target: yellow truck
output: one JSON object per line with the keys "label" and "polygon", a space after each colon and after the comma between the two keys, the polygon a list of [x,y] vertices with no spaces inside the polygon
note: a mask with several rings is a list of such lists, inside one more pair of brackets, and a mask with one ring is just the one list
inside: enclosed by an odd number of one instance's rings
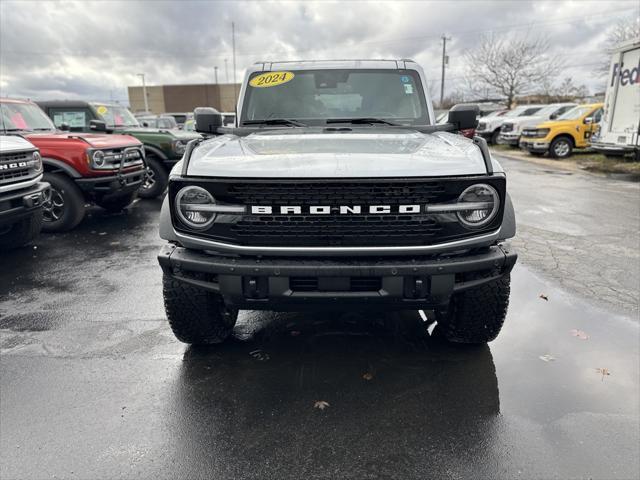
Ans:
{"label": "yellow truck", "polygon": [[591,137],[597,130],[603,114],[603,103],[578,105],[554,120],[542,123],[532,128],[523,129],[519,145],[523,149],[535,155],[543,155],[548,152],[550,157],[561,159],[569,157],[574,148],[585,148],[589,146]]}

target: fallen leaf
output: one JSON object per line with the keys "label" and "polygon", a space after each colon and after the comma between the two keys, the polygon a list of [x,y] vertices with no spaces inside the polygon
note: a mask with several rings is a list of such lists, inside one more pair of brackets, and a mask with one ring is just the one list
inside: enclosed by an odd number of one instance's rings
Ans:
{"label": "fallen leaf", "polygon": [[109,245],[111,246],[115,246],[120,245],[120,241],[113,241],[115,242],[110,242]]}
{"label": "fallen leaf", "polygon": [[607,376],[611,375],[611,374],[608,368],[597,368],[596,371],[597,373],[601,374],[601,381],[603,381],[605,376]]}
{"label": "fallen leaf", "polygon": [[369,381],[373,379],[373,374],[369,372],[366,373],[362,375],[362,377],[365,380]]}
{"label": "fallen leaf", "polygon": [[98,235],[102,236],[107,234],[107,232],[100,232]]}
{"label": "fallen leaf", "polygon": [[581,339],[582,340],[588,340],[590,336],[583,331],[577,329],[573,329],[570,331],[571,335],[572,335]]}
{"label": "fallen leaf", "polygon": [[541,299],[546,300],[544,301],[549,301],[549,300],[548,296],[544,294],[540,294],[539,297]]}
{"label": "fallen leaf", "polygon": [[539,356],[539,359],[544,360],[542,361],[548,362],[555,361],[555,357],[549,354],[544,354],[546,355]]}
{"label": "fallen leaf", "polygon": [[316,408],[322,410],[329,407],[330,405],[328,402],[324,401],[316,401],[314,404],[314,408]]}

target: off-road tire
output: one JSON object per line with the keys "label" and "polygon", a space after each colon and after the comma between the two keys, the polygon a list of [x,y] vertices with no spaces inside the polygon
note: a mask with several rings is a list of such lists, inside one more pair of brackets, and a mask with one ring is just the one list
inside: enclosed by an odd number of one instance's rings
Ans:
{"label": "off-road tire", "polygon": [[[552,141],[549,147],[549,157],[559,159],[564,159],[570,157],[572,153],[573,147],[573,142],[571,138],[563,135],[556,138]],[[565,149],[559,149],[560,144],[566,144]],[[555,149],[563,150],[563,153],[561,153]]]}
{"label": "off-road tire", "polygon": [[496,129],[498,130],[494,131],[490,138],[489,144],[496,145],[498,144],[498,138],[500,134],[500,129]]}
{"label": "off-road tire", "polygon": [[153,176],[153,183],[149,188],[145,188],[146,182],[142,185],[138,191],[138,197],[146,199],[155,198],[161,195],[166,189],[168,182],[168,174],[161,160],[154,155],[148,154],[145,159],[147,166],[147,168]]}
{"label": "off-road tire", "polygon": [[455,294],[452,298],[447,312],[438,320],[438,324],[447,341],[455,343],[480,344],[492,341],[497,337],[503,325],[508,308],[510,289],[510,275],[505,275],[499,279],[472,289]]}
{"label": "off-road tire", "polygon": [[51,218],[51,214],[47,210],[47,202],[45,202],[43,216],[42,231],[47,232],[58,232],[70,230],[79,224],[85,216],[85,200],[82,193],[72,180],[65,175],[45,172],[44,174],[43,181],[48,182],[51,187],[49,193],[52,200],[57,194],[61,195],[64,206],[58,219],[47,221],[47,218]]}
{"label": "off-road tire", "polygon": [[237,310],[227,308],[220,295],[185,283],[174,279],[169,275],[163,274],[163,294],[166,314],[171,328],[177,339],[185,343],[199,345],[214,344],[221,343],[229,337],[237,320]]}
{"label": "off-road tire", "polygon": [[96,204],[107,211],[116,213],[121,211],[128,206],[133,202],[137,195],[136,191],[123,195],[115,197],[109,198],[96,201]]}
{"label": "off-road tire", "polygon": [[40,232],[42,224],[42,211],[40,208],[36,213],[15,223],[7,233],[0,235],[0,246],[10,249],[20,247],[25,245],[37,238]]}

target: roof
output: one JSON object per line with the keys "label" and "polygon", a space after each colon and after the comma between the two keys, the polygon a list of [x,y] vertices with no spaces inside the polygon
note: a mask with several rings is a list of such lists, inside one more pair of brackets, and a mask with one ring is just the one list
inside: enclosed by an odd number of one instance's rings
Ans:
{"label": "roof", "polygon": [[24,104],[33,103],[32,101],[28,100],[19,99],[7,98],[1,98],[0,96],[0,102],[3,103],[7,103]]}
{"label": "roof", "polygon": [[338,59],[336,60],[307,60],[285,61],[267,61],[257,62],[247,71],[276,71],[283,68],[294,70],[311,69],[407,69],[407,64],[411,64],[412,70],[419,66],[413,60],[405,59]]}
{"label": "roof", "polygon": [[89,105],[89,102],[82,100],[48,100],[44,101],[36,101],[40,106],[53,107],[85,107]]}

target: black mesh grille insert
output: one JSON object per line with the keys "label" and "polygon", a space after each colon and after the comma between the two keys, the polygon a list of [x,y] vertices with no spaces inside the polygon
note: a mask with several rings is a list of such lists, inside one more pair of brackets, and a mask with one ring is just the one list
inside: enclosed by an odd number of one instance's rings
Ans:
{"label": "black mesh grille insert", "polygon": [[383,203],[392,205],[425,202],[435,199],[444,193],[444,186],[439,182],[415,182],[343,183],[301,182],[299,183],[246,183],[232,184],[228,190],[228,195],[240,203],[248,205],[302,205],[341,204],[346,205],[355,204],[366,205]]}
{"label": "black mesh grille insert", "polygon": [[[203,237],[240,245],[290,247],[339,247],[414,246],[429,245],[476,235],[498,228],[502,217],[502,206],[494,221],[483,229],[473,230],[464,227],[454,214],[425,214],[427,205],[452,203],[456,201],[463,190],[472,184],[489,183],[504,197],[505,184],[503,176],[481,176],[432,178],[344,180],[300,179],[282,180],[276,179],[254,180],[230,179],[188,179],[170,182],[170,202],[174,202],[176,194],[187,183],[208,189],[219,203],[245,206],[246,214],[219,214],[209,230],[193,232],[182,223],[175,213],[175,204],[170,205],[176,229]],[[418,206],[418,213],[403,213],[399,206]],[[385,206],[387,213],[372,213],[372,206]],[[313,214],[311,207],[321,207],[330,213]],[[269,213],[253,213],[252,207],[268,207],[263,210],[255,210]],[[299,210],[281,210],[281,207],[298,207]],[[348,211],[339,207],[350,209],[357,206],[361,209]]]}

